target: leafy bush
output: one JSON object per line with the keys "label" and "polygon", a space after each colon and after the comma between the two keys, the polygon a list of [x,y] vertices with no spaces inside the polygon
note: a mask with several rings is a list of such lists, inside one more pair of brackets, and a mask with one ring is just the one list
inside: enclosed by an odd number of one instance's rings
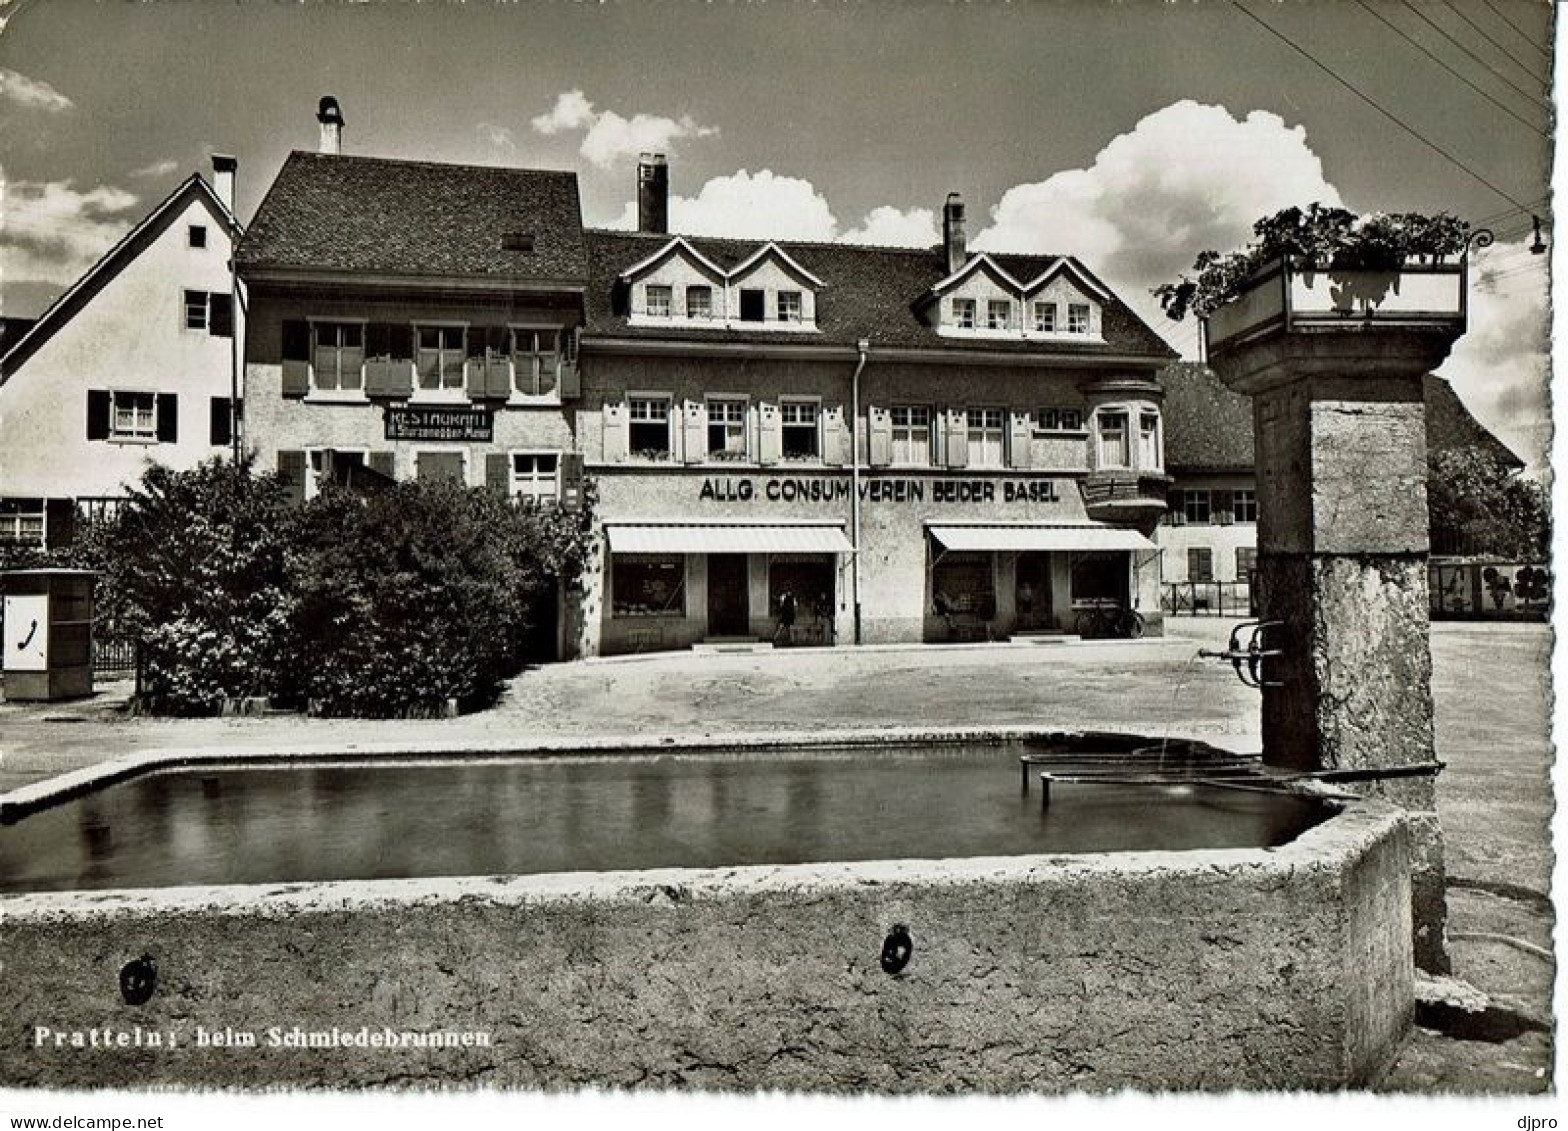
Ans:
{"label": "leafy bush", "polygon": [[518,506],[496,493],[445,482],[404,482],[367,496],[329,487],[302,511],[289,561],[289,583],[297,601],[289,690],[331,715],[387,716],[438,711],[449,698],[471,707],[494,701],[504,679],[518,671],[520,648],[540,603],[559,578],[575,582],[586,555],[588,514]]}
{"label": "leafy bush", "polygon": [[210,714],[226,699],[268,694],[285,662],[284,649],[294,605],[282,582],[288,513],[285,489],[277,475],[254,476],[251,465],[213,458],[187,473],[151,466],[113,518],[93,525],[105,612],[142,641],[143,693],[156,709],[176,714]]}
{"label": "leafy bush", "polygon": [[1179,321],[1190,311],[1202,319],[1242,291],[1243,285],[1259,268],[1285,257],[1298,266],[1326,270],[1397,272],[1410,258],[1435,261],[1463,252],[1470,233],[1467,222],[1442,212],[1431,216],[1415,213],[1357,215],[1347,210],[1313,203],[1305,212],[1293,206],[1254,223],[1255,240],[1244,249],[1223,256],[1209,249],[1200,253],[1194,262],[1195,279],[1183,275],[1179,282],[1161,284],[1152,290],[1169,317]]}

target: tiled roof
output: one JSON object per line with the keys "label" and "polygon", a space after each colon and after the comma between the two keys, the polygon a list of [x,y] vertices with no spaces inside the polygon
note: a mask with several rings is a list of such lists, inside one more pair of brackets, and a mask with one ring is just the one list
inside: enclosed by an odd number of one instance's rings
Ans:
{"label": "tiled roof", "polygon": [[[586,331],[592,336],[686,341],[850,345],[865,337],[876,347],[936,348],[994,353],[1109,355],[1140,355],[1158,362],[1175,356],[1166,343],[1117,298],[1103,305],[1103,342],[1049,342],[941,337],[915,314],[914,304],[948,274],[942,249],[899,249],[828,243],[774,241],[799,265],[824,281],[816,296],[817,334],[747,329],[693,329],[675,326],[631,326],[626,314],[615,309],[613,297],[620,274],[670,242],[671,235],[591,230],[587,232],[590,263]],[[695,249],[728,271],[768,241],[685,237]],[[1032,280],[1057,260],[1055,256],[991,255],[992,260],[1016,278]]]}
{"label": "tiled roof", "polygon": [[[443,164],[295,151],[287,159],[253,219],[237,254],[241,273],[260,268],[450,277],[491,281],[517,279],[581,284],[587,272],[576,173]],[[532,236],[532,250],[511,250],[502,244],[508,234]]]}
{"label": "tiled roof", "polygon": [[[1208,367],[1193,363],[1175,363],[1160,375],[1165,392],[1163,415],[1166,434],[1166,466],[1174,473],[1254,470],[1254,434],[1251,398],[1229,390]],[[1524,462],[1474,418],[1447,381],[1431,373],[1424,378],[1428,452],[1478,448],[1514,469],[1524,468]]]}

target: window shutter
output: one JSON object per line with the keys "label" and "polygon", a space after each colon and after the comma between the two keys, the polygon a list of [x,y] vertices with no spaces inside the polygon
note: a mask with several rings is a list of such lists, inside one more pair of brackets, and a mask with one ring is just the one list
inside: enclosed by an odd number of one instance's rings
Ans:
{"label": "window shutter", "polygon": [[210,402],[210,443],[214,446],[228,446],[232,441],[230,399],[225,397],[211,397]]}
{"label": "window shutter", "polygon": [[178,403],[176,394],[158,393],[156,399],[156,416],[157,438],[159,442],[173,443],[178,441]]}
{"label": "window shutter", "polygon": [[946,413],[946,466],[953,468],[962,468],[967,466],[967,444],[968,440],[966,419],[963,409],[950,409]]}
{"label": "window shutter", "polygon": [[368,454],[367,465],[371,471],[388,479],[394,479],[394,454],[390,451],[373,451]]}
{"label": "window shutter", "polygon": [[706,426],[706,406],[702,401],[687,400],[684,405],[683,422],[683,455],[685,463],[690,464],[701,462],[706,456],[705,430]]}
{"label": "window shutter", "polygon": [[868,406],[867,412],[868,424],[868,461],[871,467],[888,467],[892,461],[892,431],[890,410],[884,407]]}
{"label": "window shutter", "polygon": [[562,344],[562,361],[559,382],[560,395],[563,400],[579,398],[581,394],[580,378],[578,369],[581,331],[581,327],[572,327],[564,332]]}
{"label": "window shutter", "polygon": [[561,452],[560,460],[562,504],[566,509],[575,511],[581,507],[584,472],[584,458],[582,453],[577,451]]}
{"label": "window shutter", "polygon": [[822,456],[824,464],[831,466],[843,466],[846,461],[845,452],[847,448],[844,419],[844,410],[842,405],[826,406],[822,409],[822,429],[823,443]]}
{"label": "window shutter", "polygon": [[300,505],[305,501],[305,480],[307,465],[306,453],[301,450],[280,450],[277,454],[277,469],[286,489],[288,501],[293,504]]}
{"label": "window shutter", "polygon": [[89,390],[87,402],[86,440],[107,440],[109,433],[111,406],[111,393],[106,390]]}
{"label": "window shutter", "polygon": [[761,402],[758,406],[759,416],[759,462],[764,465],[775,464],[782,458],[782,426],[780,405],[773,403]]}
{"label": "window shutter", "polygon": [[[483,398],[486,394],[486,370],[483,346],[483,335],[479,333],[471,333],[468,338],[468,355],[464,361],[465,384],[468,395],[472,398]],[[478,353],[474,352],[476,348],[476,339]]]}
{"label": "window shutter", "polygon": [[627,404],[623,401],[614,403],[606,402],[602,408],[603,432],[603,446],[602,459],[611,462],[624,462],[628,454],[629,432],[629,410]]}
{"label": "window shutter", "polygon": [[209,335],[230,338],[234,337],[234,315],[232,294],[214,292],[209,295],[210,310],[209,323]]}
{"label": "window shutter", "polygon": [[492,398],[504,399],[510,395],[512,381],[509,334],[508,327],[496,325],[485,328],[485,395]]}
{"label": "window shutter", "polygon": [[510,479],[510,456],[506,453],[491,453],[486,455],[485,466],[485,483],[487,488],[502,494],[507,493]]}
{"label": "window shutter", "polygon": [[390,357],[390,343],[391,327],[381,323],[368,323],[365,328],[365,394],[372,397],[396,395],[400,391],[396,385],[394,364]]}
{"label": "window shutter", "polygon": [[1015,469],[1028,469],[1031,465],[1031,423],[1028,411],[1010,410],[1009,415],[1008,458],[1008,466]]}
{"label": "window shutter", "polygon": [[45,501],[45,545],[52,549],[70,545],[74,540],[77,514],[75,500],[67,498],[50,498]]}
{"label": "window shutter", "polygon": [[301,397],[309,392],[310,336],[310,324],[303,320],[285,320],[282,324],[281,356],[282,360],[282,395],[289,397]]}

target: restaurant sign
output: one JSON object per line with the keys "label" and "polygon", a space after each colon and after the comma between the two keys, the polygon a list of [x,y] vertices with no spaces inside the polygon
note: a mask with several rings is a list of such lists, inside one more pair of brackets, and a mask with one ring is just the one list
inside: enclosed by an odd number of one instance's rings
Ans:
{"label": "restaurant sign", "polygon": [[385,439],[392,440],[460,441],[490,442],[493,437],[493,416],[487,409],[402,406],[388,406],[385,416]]}

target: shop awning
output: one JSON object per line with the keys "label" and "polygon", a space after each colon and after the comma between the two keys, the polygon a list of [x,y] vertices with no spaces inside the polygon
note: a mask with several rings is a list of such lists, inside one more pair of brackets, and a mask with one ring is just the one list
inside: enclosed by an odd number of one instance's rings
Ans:
{"label": "shop awning", "polygon": [[933,525],[928,527],[932,535],[949,551],[1149,551],[1157,549],[1155,544],[1135,530],[1107,525],[1026,524],[992,525]]}
{"label": "shop awning", "polygon": [[611,553],[852,553],[852,547],[839,524],[618,524],[606,523]]}

